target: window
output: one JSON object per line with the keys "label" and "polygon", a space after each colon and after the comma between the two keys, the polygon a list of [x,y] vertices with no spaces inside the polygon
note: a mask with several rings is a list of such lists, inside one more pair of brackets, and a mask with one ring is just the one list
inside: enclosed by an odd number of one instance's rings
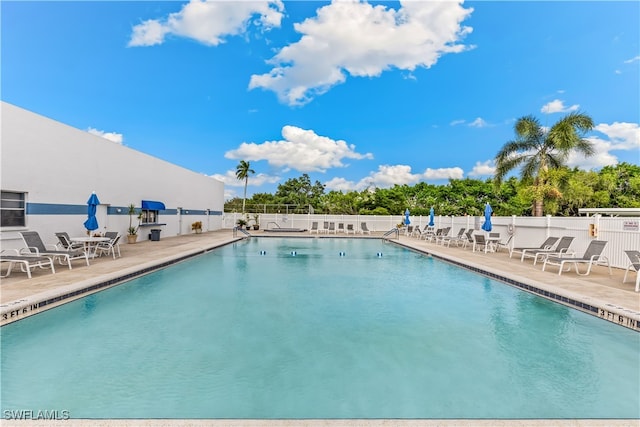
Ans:
{"label": "window", "polygon": [[141,223],[157,223],[159,210],[156,210],[142,209],[141,212],[142,214]]}
{"label": "window", "polygon": [[25,193],[5,191],[1,191],[0,200],[0,227],[24,227],[26,224]]}

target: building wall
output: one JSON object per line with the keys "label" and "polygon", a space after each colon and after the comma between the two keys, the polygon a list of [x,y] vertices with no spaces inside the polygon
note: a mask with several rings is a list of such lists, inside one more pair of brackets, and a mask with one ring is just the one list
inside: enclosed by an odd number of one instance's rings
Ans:
{"label": "building wall", "polygon": [[117,231],[125,235],[129,224],[126,206],[133,204],[139,209],[143,200],[162,201],[167,209],[160,212],[158,221],[162,226],[140,227],[137,240],[147,240],[150,228],[161,228],[161,237],[190,233],[192,222],[203,221],[203,231],[221,229],[224,203],[224,186],[222,182],[69,126],[6,103],[1,102],[1,116],[0,185],[3,191],[26,192],[27,204],[26,227],[0,228],[0,243],[3,248],[19,248],[24,246],[18,231],[37,230],[46,243],[56,244],[55,232],[66,231],[72,236],[87,235],[83,224],[87,216],[87,201],[94,190],[101,203],[97,215],[100,232]]}

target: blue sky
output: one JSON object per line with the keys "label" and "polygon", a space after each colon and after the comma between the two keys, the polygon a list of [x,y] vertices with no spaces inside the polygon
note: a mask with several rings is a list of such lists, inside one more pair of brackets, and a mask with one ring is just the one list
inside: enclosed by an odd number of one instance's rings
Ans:
{"label": "blue sky", "polygon": [[248,159],[256,173],[249,181],[248,193],[274,192],[278,184],[306,173],[332,191],[420,183],[445,184],[449,178],[491,178],[497,151],[514,136],[513,126],[518,117],[533,115],[549,126],[573,110],[591,115],[597,127],[589,136],[597,151],[590,159],[570,158],[568,164],[589,170],[621,162],[640,163],[640,3],[636,1],[439,2],[415,1],[402,2],[224,1],[1,2],[1,100],[103,137],[106,143],[118,143],[224,181],[226,197],[241,196],[243,183],[234,178],[238,161]]}

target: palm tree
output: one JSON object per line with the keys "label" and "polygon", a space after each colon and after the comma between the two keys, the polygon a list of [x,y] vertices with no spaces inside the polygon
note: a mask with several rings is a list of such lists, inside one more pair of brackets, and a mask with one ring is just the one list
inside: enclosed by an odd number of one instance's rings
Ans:
{"label": "palm tree", "polygon": [[237,164],[236,171],[236,176],[238,180],[244,180],[244,194],[242,206],[242,213],[246,212],[245,211],[246,194],[249,176],[256,172],[250,168],[250,162],[243,160],[242,159],[238,165]]}
{"label": "palm tree", "polygon": [[499,185],[508,172],[520,166],[522,180],[533,180],[532,190],[534,195],[533,216],[543,216],[543,204],[545,196],[558,197],[560,192],[548,179],[548,171],[564,166],[569,154],[573,151],[577,151],[587,157],[594,154],[592,143],[582,137],[594,128],[593,120],[588,115],[577,112],[569,114],[557,122],[549,129],[543,128],[534,116],[526,116],[517,120],[514,127],[516,139],[506,143],[495,157],[496,169],[494,180]]}

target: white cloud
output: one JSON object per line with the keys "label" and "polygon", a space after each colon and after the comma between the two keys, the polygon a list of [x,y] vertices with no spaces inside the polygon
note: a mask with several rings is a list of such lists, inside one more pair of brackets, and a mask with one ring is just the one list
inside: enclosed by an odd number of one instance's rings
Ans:
{"label": "white cloud", "polygon": [[495,174],[495,165],[493,160],[488,160],[484,162],[476,162],[476,163],[471,172],[468,173],[469,176],[480,177],[491,176]]}
{"label": "white cloud", "polygon": [[541,112],[546,114],[559,113],[571,112],[576,111],[580,108],[578,104],[567,107],[564,105],[564,101],[557,99],[546,104],[541,108]]}
{"label": "white cloud", "polygon": [[450,123],[450,126],[455,126],[460,125],[465,123],[465,120],[461,119],[457,120],[455,120]]}
{"label": "white cloud", "polygon": [[619,163],[618,158],[610,151],[634,151],[640,154],[640,126],[636,123],[623,123],[615,122],[612,124],[600,124],[595,126],[595,130],[605,135],[608,139],[604,139],[597,137],[591,137],[587,138],[593,145],[595,152],[593,156],[587,158],[577,153],[572,153],[569,157],[567,161],[568,166],[587,170],[600,168],[604,166],[615,165]]}
{"label": "white cloud", "polygon": [[121,134],[116,133],[112,132],[106,132],[92,128],[88,128],[87,131],[88,133],[101,137],[110,141],[118,144],[122,144],[123,142],[123,135]]}
{"label": "white cloud", "polygon": [[280,0],[258,1],[190,0],[179,12],[169,14],[168,18],[147,20],[133,27],[133,33],[127,46],[151,46],[163,43],[167,35],[171,34],[178,36],[192,39],[207,45],[215,46],[225,41],[225,37],[243,34],[250,24],[262,29],[267,30],[273,27],[279,27],[283,15],[284,5]]}
{"label": "white cloud", "polygon": [[462,169],[458,167],[454,167],[452,168],[443,168],[435,169],[427,168],[421,176],[426,180],[434,180],[457,179],[463,179],[464,173]]}
{"label": "white cloud", "polygon": [[[257,173],[249,177],[248,183],[248,187],[259,187],[265,184],[272,184],[276,183],[282,179],[278,176],[269,175],[262,173]],[[214,174],[209,176],[223,182],[226,188],[227,186],[232,187],[244,187],[244,180],[238,180],[236,176],[236,170],[228,170],[224,175],[220,174]]]}
{"label": "white cloud", "polygon": [[361,191],[370,188],[388,188],[394,185],[412,185],[422,181],[437,181],[451,179],[461,179],[464,174],[462,169],[457,167],[451,168],[432,169],[428,168],[422,174],[418,173],[412,173],[411,166],[405,165],[380,165],[377,171],[372,172],[366,177],[356,182],[336,177],[324,183],[328,190],[345,191]]}
{"label": "white cloud", "polygon": [[636,56],[636,57],[624,61],[625,64],[636,62],[640,61],[640,56]]}
{"label": "white cloud", "polygon": [[238,149],[226,152],[225,157],[231,159],[240,159],[252,161],[266,160],[270,165],[281,168],[297,170],[301,172],[324,172],[330,168],[347,166],[343,163],[343,159],[372,159],[373,155],[369,153],[364,154],[356,153],[354,145],[348,145],[344,140],[334,140],[328,137],[317,135],[314,131],[302,129],[294,126],[284,126],[282,130],[283,140],[275,141],[268,141],[261,144],[251,143],[242,143]]}
{"label": "white cloud", "polygon": [[479,117],[472,122],[468,124],[471,127],[483,128],[488,126],[488,123],[481,118]]}
{"label": "white cloud", "polygon": [[462,1],[400,1],[401,7],[397,10],[381,5],[373,5],[357,0],[343,1],[334,1],[329,5],[319,8],[316,16],[294,25],[295,30],[302,35],[300,40],[282,48],[268,63],[274,67],[268,73],[252,76],[249,85],[249,89],[260,88],[274,91],[282,102],[291,105],[302,105],[346,80],[347,74],[354,77],[377,77],[383,72],[393,68],[412,72],[418,67],[431,68],[443,54],[458,53],[473,48],[457,43],[473,30],[469,27],[461,26],[461,22],[470,16],[474,9],[464,9],[461,5]]}

